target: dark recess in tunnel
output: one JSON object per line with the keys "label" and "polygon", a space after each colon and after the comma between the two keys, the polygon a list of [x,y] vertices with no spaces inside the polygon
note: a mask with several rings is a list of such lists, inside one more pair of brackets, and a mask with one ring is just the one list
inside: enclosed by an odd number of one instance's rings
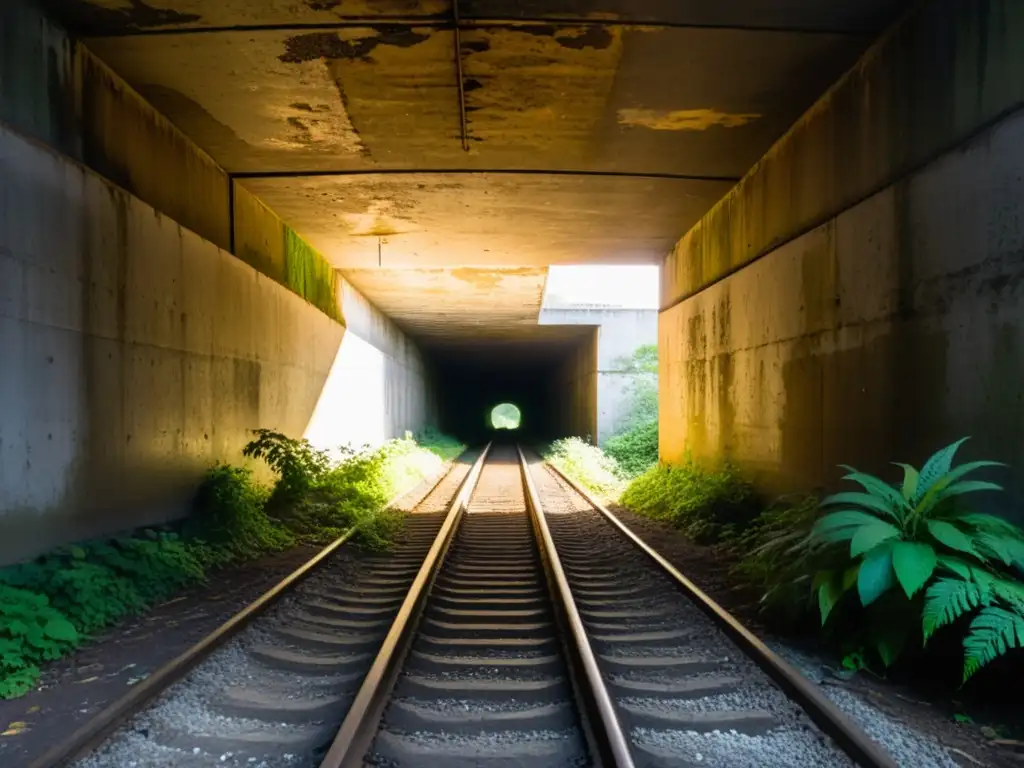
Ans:
{"label": "dark recess in tunnel", "polygon": [[[533,343],[502,344],[470,343],[458,349],[428,349],[427,354],[438,396],[438,426],[469,445],[478,445],[494,439],[504,443],[512,440],[529,445],[537,445],[564,436],[567,412],[571,395],[560,386],[565,365],[579,347],[591,340],[592,332],[574,327],[571,338],[547,339]],[[513,403],[522,413],[519,428],[513,431],[495,429],[491,422],[491,409],[502,403]]]}
{"label": "dark recess in tunnel", "polygon": [[[435,381],[439,392],[438,415],[441,429],[458,437],[469,445],[477,445],[495,438],[503,442],[513,439],[530,444],[548,441],[558,436],[558,402],[550,385],[558,364],[543,360],[532,364],[506,364],[490,359],[475,359],[468,355],[461,360],[443,359],[435,361]],[[491,409],[503,402],[513,403],[521,410],[520,428],[512,432],[493,428],[490,419]]]}

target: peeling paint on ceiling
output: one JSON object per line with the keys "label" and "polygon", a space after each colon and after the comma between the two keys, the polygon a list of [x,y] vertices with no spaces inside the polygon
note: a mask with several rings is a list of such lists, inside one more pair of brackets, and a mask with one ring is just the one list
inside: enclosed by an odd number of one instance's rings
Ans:
{"label": "peeling paint on ceiling", "polygon": [[762,117],[757,113],[728,113],[713,109],[663,110],[626,108],[619,110],[619,121],[622,125],[643,127],[661,131],[703,131],[716,126],[727,128],[736,128],[747,124]]}

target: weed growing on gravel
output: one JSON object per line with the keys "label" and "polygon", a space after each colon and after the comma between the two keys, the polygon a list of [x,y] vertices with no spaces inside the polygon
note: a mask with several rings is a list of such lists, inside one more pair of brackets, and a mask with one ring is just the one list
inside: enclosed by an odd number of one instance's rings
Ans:
{"label": "weed growing on gravel", "polygon": [[623,474],[615,459],[605,454],[601,449],[578,437],[558,439],[551,444],[544,453],[545,459],[589,490],[602,497],[612,499],[617,498],[625,485]]}
{"label": "weed growing on gravel", "polygon": [[444,462],[454,460],[466,450],[466,446],[458,440],[429,426],[415,435],[415,443],[420,447],[436,455]]}
{"label": "weed growing on gravel", "polygon": [[768,617],[784,625],[801,625],[817,613],[824,636],[835,642],[849,666],[893,665],[910,646],[925,647],[938,631],[954,625],[962,635],[964,681],[1001,656],[1024,647],[1024,530],[996,516],[974,512],[964,497],[978,492],[1003,490],[994,483],[966,478],[978,470],[1002,465],[984,460],[952,466],[961,440],[936,452],[920,470],[902,463],[903,481],[896,486],[850,467],[844,479],[858,484],[862,490],[841,492],[822,500],[812,496],[780,499],[761,511],[751,490],[731,469],[709,472],[690,462],[680,466],[659,465],[633,481],[621,496],[621,503],[635,512],[673,524],[697,542],[723,544],[735,559],[732,574],[763,591],[762,609]]}
{"label": "weed growing on gravel", "polygon": [[620,502],[626,507],[639,514],[674,525],[695,541],[703,543],[717,542],[725,531],[745,528],[757,515],[760,508],[750,485],[743,481],[730,466],[714,471],[705,469],[690,461],[680,465],[658,465],[632,481],[622,494]]}
{"label": "weed growing on gravel", "polygon": [[464,446],[437,432],[426,433],[433,450],[422,447],[408,432],[404,438],[391,440],[377,448],[342,446],[336,450],[341,459],[332,461],[326,452],[316,450],[304,440],[295,440],[275,432],[259,431],[255,440],[246,447],[246,455],[263,458],[281,475],[267,505],[271,518],[308,543],[327,543],[351,528],[356,528],[355,541],[364,546],[377,549],[385,548],[400,528],[400,516],[385,513],[384,507],[388,500],[441,468],[445,462],[442,456],[456,456],[464,450]]}

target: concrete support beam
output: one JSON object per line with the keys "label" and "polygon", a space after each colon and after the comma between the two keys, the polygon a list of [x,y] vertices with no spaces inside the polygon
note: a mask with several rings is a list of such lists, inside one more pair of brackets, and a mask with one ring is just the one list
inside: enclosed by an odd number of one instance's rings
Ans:
{"label": "concrete support beam", "polygon": [[890,461],[922,462],[929,452],[966,434],[975,437],[963,453],[1008,461],[1019,473],[1010,483],[1010,505],[1021,499],[1024,452],[1024,116],[1024,6],[1012,0],[931,0],[884,39],[788,133],[727,198],[682,239],[663,268],[663,310],[660,316],[662,459],[679,462],[689,450],[700,461],[732,460],[753,474],[766,489],[781,492],[834,484],[840,462],[888,474]]}
{"label": "concrete support beam", "polygon": [[576,436],[596,440],[598,428],[598,328],[594,328],[591,334],[579,343],[559,366],[551,382],[553,401],[559,403],[558,424],[553,426],[558,434]]}
{"label": "concrete support beam", "polygon": [[631,415],[635,389],[640,379],[657,379],[656,375],[639,373],[623,369],[623,362],[641,346],[658,344],[658,314],[656,310],[628,309],[569,309],[553,308],[541,310],[539,321],[541,325],[576,325],[593,326],[597,335],[596,376],[596,430],[592,432],[572,432],[571,434],[591,434],[594,440],[602,444],[606,439],[625,426]]}

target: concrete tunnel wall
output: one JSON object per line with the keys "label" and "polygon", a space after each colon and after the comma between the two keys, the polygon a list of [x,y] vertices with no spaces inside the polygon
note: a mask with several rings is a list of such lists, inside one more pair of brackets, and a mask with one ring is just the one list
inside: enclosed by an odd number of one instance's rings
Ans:
{"label": "concrete tunnel wall", "polygon": [[[331,270],[310,296],[268,267],[298,254],[310,265],[310,251],[271,213],[237,189],[238,210],[232,218],[227,175],[86,51],[20,0],[0,8],[0,358],[0,564],[27,557],[59,543],[165,521],[184,515],[201,474],[215,461],[241,462],[240,450],[254,427],[271,427],[328,446],[350,441],[375,443],[434,422],[434,395],[420,351],[387,319]],[[243,244],[251,266],[225,250],[234,239]]]}
{"label": "concrete tunnel wall", "polygon": [[933,0],[881,41],[783,137],[737,187],[679,242],[662,271],[660,449],[663,460],[680,462],[689,450],[700,461],[735,461],[767,489],[778,492],[836,485],[841,462],[890,477],[892,460],[920,464],[934,450],[964,435],[972,436],[962,455],[1002,460],[1014,466],[1008,501],[1018,519],[1024,494],[1024,250],[1024,54],[1024,5],[1014,0]]}
{"label": "concrete tunnel wall", "polygon": [[553,408],[553,414],[550,422],[554,437],[577,436],[595,443],[598,433],[598,386],[599,328],[594,328],[581,339],[564,357],[557,365],[548,380],[548,396]]}

